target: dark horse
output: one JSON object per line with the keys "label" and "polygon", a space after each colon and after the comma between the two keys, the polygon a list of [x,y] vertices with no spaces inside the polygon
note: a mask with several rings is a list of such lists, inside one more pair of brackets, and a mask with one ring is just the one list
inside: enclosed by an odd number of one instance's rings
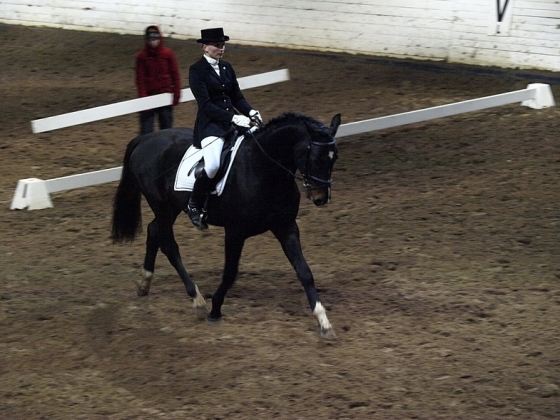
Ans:
{"label": "dark horse", "polygon": [[311,271],[302,253],[296,217],[299,209],[300,193],[296,183],[296,171],[300,172],[307,196],[317,206],[325,205],[330,199],[331,173],[337,156],[336,133],[341,121],[340,114],[334,116],[329,127],[315,119],[290,111],[273,119],[252,134],[247,133],[239,148],[222,194],[210,196],[207,203],[208,223],[225,228],[225,262],[221,283],[212,297],[212,309],[208,314],[205,300],[183,265],[173,231],[173,223],[187,205],[190,192],[173,190],[178,165],[187,149],[192,143],[192,129],[168,129],[137,137],[128,144],[123,161],[122,175],[114,200],[112,227],[112,242],[132,242],[141,229],[141,194],[145,197],[156,218],[148,224],[146,250],[141,280],[137,285],[138,296],[148,295],[153,276],[157,251],[161,249],[181,277],[199,318],[214,322],[222,318],[221,308],[227,292],[235,281],[245,239],[270,230],[278,240],[305,290],[312,312],[318,323],[319,336],[326,338],[334,337],[334,332],[319,298]]}

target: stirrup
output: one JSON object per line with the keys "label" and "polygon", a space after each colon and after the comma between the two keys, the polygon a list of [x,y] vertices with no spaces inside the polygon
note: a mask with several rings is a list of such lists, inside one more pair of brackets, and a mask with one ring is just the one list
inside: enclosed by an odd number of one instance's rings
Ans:
{"label": "stirrup", "polygon": [[190,219],[193,224],[197,229],[202,230],[208,229],[208,226],[206,222],[206,213],[204,210],[190,204],[187,207],[186,212]]}

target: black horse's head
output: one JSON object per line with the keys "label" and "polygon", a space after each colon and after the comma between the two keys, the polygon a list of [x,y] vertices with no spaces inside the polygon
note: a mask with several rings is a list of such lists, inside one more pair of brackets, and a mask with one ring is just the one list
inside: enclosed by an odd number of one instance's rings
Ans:
{"label": "black horse's head", "polygon": [[311,124],[307,126],[310,138],[307,143],[306,148],[306,152],[301,154],[297,164],[302,176],[307,198],[313,201],[316,206],[322,206],[328,203],[330,199],[330,189],[332,182],[331,176],[334,164],[338,157],[337,146],[335,136],[341,121],[341,115],[337,114],[331,119],[330,128],[321,123]]}

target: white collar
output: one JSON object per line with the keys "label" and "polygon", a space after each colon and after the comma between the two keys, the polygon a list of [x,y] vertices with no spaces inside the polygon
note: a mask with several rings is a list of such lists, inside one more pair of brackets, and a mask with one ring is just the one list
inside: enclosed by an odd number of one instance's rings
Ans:
{"label": "white collar", "polygon": [[219,64],[219,60],[217,60],[204,54],[203,56],[207,61],[207,62],[213,66],[215,66]]}

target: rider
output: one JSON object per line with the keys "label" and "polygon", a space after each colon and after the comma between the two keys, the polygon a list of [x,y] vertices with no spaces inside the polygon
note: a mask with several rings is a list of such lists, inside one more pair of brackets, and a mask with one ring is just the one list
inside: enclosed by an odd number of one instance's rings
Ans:
{"label": "rider", "polygon": [[[220,159],[225,136],[233,124],[238,127],[249,128],[251,124],[251,118],[262,121],[260,113],[252,108],[241,92],[234,70],[228,62],[221,60],[225,50],[225,44],[230,38],[224,34],[223,28],[201,29],[201,38],[196,41],[202,45],[204,53],[202,58],[190,66],[189,73],[189,85],[198,105],[198,111],[194,127],[193,146],[202,149],[204,161],[204,169],[197,177],[186,211],[192,222],[199,229],[208,229],[203,208],[214,177],[219,169]],[[242,114],[238,115],[236,110]]]}

